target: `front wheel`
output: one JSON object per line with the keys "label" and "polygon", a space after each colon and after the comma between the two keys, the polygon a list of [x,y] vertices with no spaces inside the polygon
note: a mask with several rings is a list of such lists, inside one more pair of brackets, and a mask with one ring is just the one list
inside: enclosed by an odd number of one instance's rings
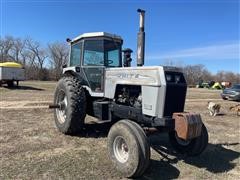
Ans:
{"label": "front wheel", "polygon": [[108,136],[108,148],[109,156],[112,161],[115,168],[125,177],[130,177],[134,178],[142,175],[148,167],[150,159],[150,147],[148,143],[147,138],[141,127],[137,124],[131,121],[127,120],[121,120],[113,125],[110,130]]}
{"label": "front wheel", "polygon": [[169,138],[170,142],[175,150],[180,153],[182,154],[186,154],[190,156],[196,156],[200,154],[204,151],[207,146],[208,142],[208,133],[206,128],[204,124],[203,123],[202,128],[201,135],[198,137],[191,140],[184,140],[178,137],[176,132],[175,131],[171,131],[169,134]]}

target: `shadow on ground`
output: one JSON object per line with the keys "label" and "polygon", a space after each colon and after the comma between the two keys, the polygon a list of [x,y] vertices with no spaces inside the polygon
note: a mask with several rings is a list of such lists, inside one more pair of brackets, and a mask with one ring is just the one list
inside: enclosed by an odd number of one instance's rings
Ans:
{"label": "shadow on ground", "polygon": [[[240,153],[236,151],[222,147],[225,146],[235,146],[240,144],[238,143],[230,143],[212,144],[210,143],[202,154],[198,156],[194,157],[188,157],[185,155],[183,155],[176,153],[169,143],[167,138],[166,135],[159,135],[157,139],[159,140],[153,139],[157,137],[150,138],[151,147],[158,153],[161,155],[160,160],[161,161],[165,160],[164,161],[169,163],[170,164],[174,164],[178,162],[178,161],[182,161],[185,163],[195,166],[199,168],[203,168],[212,173],[220,173],[227,172],[233,169],[236,165],[236,164],[232,162],[234,160],[240,157]],[[175,173],[174,169],[173,172],[169,171],[167,172],[170,173]],[[159,137],[160,136],[166,136],[164,137]],[[165,178],[163,179],[167,179],[169,178]]]}
{"label": "shadow on ground", "polygon": [[226,172],[234,168],[237,165],[234,163],[230,161],[232,161],[240,157],[240,153],[223,147],[223,144],[209,144],[207,148],[203,154],[201,156],[197,157],[186,158],[182,159],[187,163],[196,166],[200,168],[207,168],[205,169],[213,173],[217,173]]}
{"label": "shadow on ground", "polygon": [[84,128],[82,129],[80,133],[75,136],[83,137],[96,138],[103,137],[107,137],[109,131],[112,125],[112,123],[104,123],[100,124],[94,123],[96,124],[85,124]]}
{"label": "shadow on ground", "polygon": [[164,160],[152,160],[150,161],[150,165],[149,167],[142,177],[138,179],[141,180],[158,179],[175,179],[179,177],[180,173],[180,171],[178,169],[168,162]]}
{"label": "shadow on ground", "polygon": [[[182,161],[185,163],[195,166],[199,168],[203,168],[210,172],[215,173],[220,173],[227,172],[232,169],[237,165],[231,161],[240,157],[240,153],[223,147],[224,146],[235,146],[240,144],[238,143],[231,143],[213,144],[209,144],[205,151],[201,155],[194,157],[189,157],[176,153],[169,143],[167,134],[158,134],[150,136],[149,139],[152,148],[160,155],[159,160],[155,160],[151,159],[150,167],[148,169],[141,179],[145,180],[150,179],[159,179],[161,176],[161,179],[174,179],[179,177],[180,172],[177,168],[172,165],[176,164],[178,161]],[[106,124],[87,124],[82,132],[76,136],[96,138],[103,137],[107,137],[108,132],[112,124],[110,123]]]}
{"label": "shadow on ground", "polygon": [[219,113],[219,114],[216,115],[218,116],[225,116],[227,114],[223,113]]}
{"label": "shadow on ground", "polygon": [[44,91],[44,89],[34,87],[28,86],[24,86],[20,85],[22,86],[12,86],[14,87],[2,86],[2,87],[13,90],[33,90],[40,91]]}

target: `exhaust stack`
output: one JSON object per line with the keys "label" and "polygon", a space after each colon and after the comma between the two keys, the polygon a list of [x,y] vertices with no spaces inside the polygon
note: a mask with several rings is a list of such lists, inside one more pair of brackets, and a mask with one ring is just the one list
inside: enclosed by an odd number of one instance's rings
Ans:
{"label": "exhaust stack", "polygon": [[138,34],[137,51],[137,66],[142,66],[144,65],[145,45],[145,36],[144,27],[145,11],[141,9],[139,9],[136,11],[140,13],[140,22],[139,26],[140,25]]}

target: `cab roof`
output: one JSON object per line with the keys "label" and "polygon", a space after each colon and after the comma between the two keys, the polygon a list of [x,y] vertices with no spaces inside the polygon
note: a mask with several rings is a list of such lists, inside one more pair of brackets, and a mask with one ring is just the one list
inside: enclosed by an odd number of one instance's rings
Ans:
{"label": "cab roof", "polygon": [[122,40],[121,36],[117,36],[119,35],[103,32],[92,32],[88,33],[85,33],[76,37],[77,38],[72,39],[71,43],[72,42],[74,42],[84,38],[95,37],[108,37],[120,40],[122,41]]}

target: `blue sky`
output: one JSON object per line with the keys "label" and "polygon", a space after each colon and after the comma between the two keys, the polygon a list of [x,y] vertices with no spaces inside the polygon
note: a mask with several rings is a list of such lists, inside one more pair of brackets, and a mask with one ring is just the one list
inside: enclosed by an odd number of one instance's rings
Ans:
{"label": "blue sky", "polygon": [[[240,13],[239,8],[240,4],[239,0],[178,0],[162,0],[156,1],[152,0],[124,1],[91,1],[63,0],[1,0],[1,36],[10,35],[23,38],[29,36],[45,45],[50,42],[59,41],[65,41],[66,37],[72,38],[85,32],[90,32],[103,31],[117,34],[122,36],[124,40],[124,47],[129,47],[136,52],[136,43],[139,19],[136,9],[141,8],[146,10],[146,21],[145,25],[146,35],[146,48],[145,65],[160,65],[172,60],[176,65],[198,64],[204,64],[208,70],[214,73],[221,70],[236,72],[240,73],[240,63],[239,20]],[[137,56],[133,53],[133,60]]]}

